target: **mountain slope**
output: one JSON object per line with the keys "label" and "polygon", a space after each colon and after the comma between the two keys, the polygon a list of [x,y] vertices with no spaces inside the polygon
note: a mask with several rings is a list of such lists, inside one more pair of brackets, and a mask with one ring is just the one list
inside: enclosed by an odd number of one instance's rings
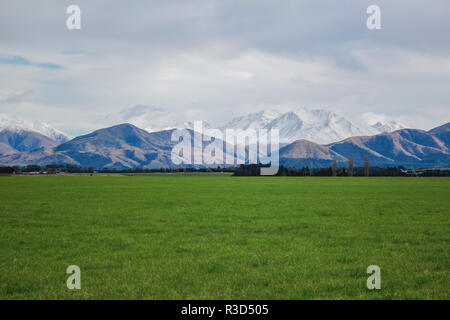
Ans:
{"label": "mountain slope", "polygon": [[42,148],[51,148],[56,147],[59,143],[53,140],[48,137],[36,132],[32,131],[18,130],[13,130],[5,129],[0,132],[0,155],[7,155],[19,152],[29,151]]}
{"label": "mountain slope", "polygon": [[311,167],[316,167],[329,166],[334,159],[341,162],[346,161],[346,158],[332,150],[326,146],[317,144],[313,142],[301,139],[285,146],[280,149],[280,160],[281,164],[287,167],[295,167],[300,168],[306,166]]}
{"label": "mountain slope", "polygon": [[331,160],[336,159],[342,161],[346,160],[346,158],[332,150],[329,147],[305,140],[299,140],[281,148],[280,153],[283,158],[308,158],[324,160]]}
{"label": "mountain slope", "polygon": [[438,138],[443,142],[444,142],[447,148],[450,149],[450,122],[448,122],[448,123],[430,130],[430,131],[427,132]]}

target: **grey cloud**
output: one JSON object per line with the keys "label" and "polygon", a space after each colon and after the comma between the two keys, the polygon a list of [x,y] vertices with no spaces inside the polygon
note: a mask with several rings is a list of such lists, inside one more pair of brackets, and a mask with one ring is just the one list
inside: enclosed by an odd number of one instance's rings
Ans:
{"label": "grey cloud", "polygon": [[157,113],[168,112],[164,108],[155,106],[140,105],[136,105],[136,106],[130,108],[126,108],[120,111],[120,116],[125,120],[133,119],[132,118],[141,116],[147,113]]}
{"label": "grey cloud", "polygon": [[22,101],[33,92],[30,90],[24,90],[26,91],[8,93],[2,97],[1,95],[0,98],[0,104],[4,104],[17,103]]}
{"label": "grey cloud", "polygon": [[[57,121],[66,121],[59,115],[71,111],[66,124],[72,128],[78,111],[80,126],[84,129],[109,123],[104,115],[111,114],[131,119],[147,113],[154,115],[158,122],[173,121],[163,113],[181,114],[195,118],[201,113],[206,121],[215,122],[237,114],[257,111],[258,106],[288,103],[310,107],[322,107],[348,115],[364,112],[382,113],[418,126],[429,127],[440,124],[443,110],[447,110],[450,102],[448,69],[437,66],[437,61],[445,64],[450,55],[450,42],[441,37],[450,27],[450,7],[447,0],[434,0],[432,4],[421,0],[376,0],[382,11],[382,30],[370,32],[365,26],[366,8],[375,2],[371,0],[332,1],[328,0],[225,0],[182,0],[160,1],[137,0],[131,1],[77,0],[82,12],[82,30],[70,31],[65,28],[66,8],[73,1],[63,0],[43,1],[3,0],[0,4],[0,51],[32,61],[56,61],[55,65],[68,67],[62,72],[47,72],[52,64],[34,68],[21,68],[0,81],[0,87],[12,92],[18,88],[32,88],[35,109],[51,108],[60,110]],[[55,83],[66,84],[55,89]]]}

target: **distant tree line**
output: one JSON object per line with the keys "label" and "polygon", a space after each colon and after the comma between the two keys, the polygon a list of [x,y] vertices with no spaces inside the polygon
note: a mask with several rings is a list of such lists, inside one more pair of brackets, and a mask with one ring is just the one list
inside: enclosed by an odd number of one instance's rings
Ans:
{"label": "distant tree line", "polygon": [[[364,167],[355,167],[350,165],[348,168],[339,168],[335,163],[331,167],[317,168],[308,168],[307,166],[300,169],[281,166],[276,176],[405,176],[407,175],[401,171],[406,169],[402,166],[392,167],[369,167],[367,163]],[[250,165],[242,165],[236,169],[234,175],[237,176],[259,176],[262,165],[252,164]],[[436,171],[431,170],[420,175],[421,176],[450,176],[450,172],[448,170],[444,171],[434,170]]]}
{"label": "distant tree line", "polygon": [[156,169],[142,168],[125,169],[109,168],[103,168],[97,169],[93,167],[84,168],[80,166],[76,166],[69,164],[62,164],[54,165],[54,164],[42,166],[32,164],[25,166],[0,166],[0,174],[11,174],[30,173],[30,172],[51,174],[62,173],[138,173],[169,173],[192,172],[234,172],[237,168],[223,168],[219,166],[214,168],[160,168]]}
{"label": "distant tree line", "polygon": [[18,174],[23,173],[29,173],[33,172],[40,173],[46,173],[51,174],[63,172],[72,173],[91,173],[95,172],[95,168],[93,167],[84,168],[68,164],[60,165],[51,165],[41,166],[32,164],[25,166],[6,166],[0,167],[0,173],[7,173],[11,174],[14,173]]}
{"label": "distant tree line", "polygon": [[159,169],[151,168],[153,169],[145,168],[119,169],[111,168],[103,168],[96,171],[96,172],[101,173],[190,173],[203,172],[201,173],[210,172],[234,172],[237,168],[226,168],[218,166],[214,168],[195,168],[191,167],[185,168],[157,168]]}
{"label": "distant tree line", "polygon": [[[45,174],[70,173],[161,173],[174,173],[217,172],[229,172],[236,176],[260,176],[261,167],[268,167],[269,165],[256,164],[242,165],[235,167],[195,168],[161,168],[157,169],[141,168],[126,169],[106,168],[96,169],[92,167],[85,168],[69,164],[40,166],[31,164],[23,167],[17,166],[0,166],[0,175],[36,173]],[[450,176],[450,170],[428,169],[417,174],[405,173],[405,167],[401,166],[393,167],[370,167],[368,162],[365,158],[364,167],[354,167],[352,158],[349,158],[348,167],[338,167],[335,160],[330,167],[310,168],[306,166],[299,169],[297,168],[280,166],[277,176]]]}

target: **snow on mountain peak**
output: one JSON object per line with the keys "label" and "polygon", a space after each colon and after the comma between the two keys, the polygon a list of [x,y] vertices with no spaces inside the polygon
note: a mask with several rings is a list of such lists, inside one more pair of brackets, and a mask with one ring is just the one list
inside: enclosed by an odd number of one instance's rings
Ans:
{"label": "snow on mountain peak", "polygon": [[222,130],[229,129],[241,129],[241,130],[262,128],[282,114],[280,112],[273,110],[264,110],[259,112],[233,118],[232,120],[228,122],[221,128]]}
{"label": "snow on mountain peak", "polygon": [[383,114],[378,114],[369,112],[361,115],[362,122],[373,131],[373,134],[383,133],[388,132],[392,132],[397,130],[406,128],[407,126],[394,120],[390,120],[387,116]]}
{"label": "snow on mountain peak", "polygon": [[[253,129],[279,129],[281,143],[290,143],[296,140],[305,139],[321,144],[326,144],[338,141],[353,136],[364,136],[393,131],[404,127],[403,125],[388,119],[385,115],[370,113],[363,114],[362,121],[356,123],[345,117],[327,109],[311,109],[290,105],[287,112],[281,112],[274,108],[266,109],[256,112],[235,117],[218,128],[224,131],[228,129],[240,130]],[[179,128],[193,129],[192,115],[188,116],[179,114],[174,115],[162,108],[138,105],[132,108],[124,109],[121,113],[123,119],[138,126],[150,132]],[[218,126],[210,125],[203,120],[205,129]],[[180,123],[174,120],[185,119]],[[199,114],[194,115],[198,118]]]}
{"label": "snow on mountain peak", "polygon": [[7,129],[13,131],[32,131],[37,132],[46,136],[53,140],[58,142],[63,143],[71,139],[70,137],[64,133],[52,127],[46,123],[37,121],[30,121],[15,115],[4,114],[0,114],[0,131]]}
{"label": "snow on mountain peak", "polygon": [[238,129],[245,130],[249,128],[256,129],[260,128],[269,129],[279,129],[280,142],[285,143],[289,143],[301,139],[306,139],[321,144],[325,144],[341,140],[354,135],[367,135],[373,133],[368,129],[364,129],[358,126],[349,120],[328,110],[322,109],[315,109],[299,108],[284,113],[268,110],[235,118],[222,127],[222,129]]}
{"label": "snow on mountain peak", "polygon": [[396,121],[390,120],[386,120],[388,121],[379,121],[374,124],[371,125],[371,127],[381,133],[387,132],[391,132],[402,129],[406,128],[405,126],[400,123],[399,123]]}
{"label": "snow on mountain peak", "polygon": [[[218,128],[224,131],[227,129],[241,130],[252,129],[279,129],[280,143],[289,143],[301,139],[306,139],[321,144],[327,144],[345,139],[352,136],[364,136],[377,134],[386,131],[390,132],[404,127],[394,121],[390,121],[386,116],[375,114],[364,114],[365,117],[361,123],[356,124],[347,118],[329,110],[323,109],[310,109],[302,107],[290,106],[287,112],[282,112],[275,109],[267,109],[257,112],[243,115],[235,117]],[[160,108],[144,106],[136,106],[122,114],[127,116],[125,120],[145,129],[150,132],[179,128],[184,128],[193,129],[193,125],[189,118],[184,117],[186,122],[179,123],[175,125],[170,125],[175,117],[165,110]],[[204,129],[215,127],[210,125],[204,121]],[[178,114],[177,119],[183,118]]]}

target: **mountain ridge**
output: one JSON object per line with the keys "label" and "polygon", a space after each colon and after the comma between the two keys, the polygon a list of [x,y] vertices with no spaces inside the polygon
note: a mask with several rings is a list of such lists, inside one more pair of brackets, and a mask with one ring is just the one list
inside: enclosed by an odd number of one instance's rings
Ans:
{"label": "mountain ridge", "polygon": [[[369,136],[357,136],[348,138],[340,141],[325,145],[328,151],[333,151],[347,160],[352,155],[356,165],[363,165],[364,157],[367,156],[372,164],[382,166],[409,165],[413,166],[418,165],[431,166],[435,164],[444,164],[450,167],[450,154],[448,146],[439,138],[433,134],[433,130],[427,131],[416,129],[402,129],[389,133],[385,133]],[[280,158],[291,159],[306,159],[299,154],[294,157],[290,154],[284,153],[280,149]],[[448,139],[449,131],[444,131],[447,133],[442,135]],[[448,123],[442,127],[448,129]],[[340,161],[338,157],[336,161]]]}
{"label": "mountain ridge", "polygon": [[[293,106],[287,111],[281,111],[274,109],[266,109],[256,112],[236,116],[222,124],[214,126],[203,120],[205,128],[217,128],[221,130],[232,129],[239,131],[249,129],[268,129],[275,128],[280,130],[280,143],[290,143],[300,139],[306,139],[321,144],[332,143],[356,135],[372,135],[384,132],[390,132],[406,127],[393,119],[387,119],[385,115],[367,114],[361,117],[361,121],[356,122],[336,113],[326,109],[311,109]],[[184,121],[173,125],[167,122],[174,117],[162,109],[148,106],[137,106],[122,110],[118,119],[122,121],[131,123],[150,132],[154,132],[178,128],[183,129],[193,129],[192,121]]]}
{"label": "mountain ridge", "polygon": [[[142,167],[149,168],[192,167],[196,165],[173,165],[172,160],[172,148],[180,142],[171,140],[174,129],[150,133],[131,124],[126,123],[96,130],[88,134],[77,137],[53,148],[43,148],[4,156],[0,158],[0,164],[7,165],[23,165],[39,163],[40,165],[59,164],[70,164],[84,167],[107,168],[116,168],[120,169]],[[198,139],[191,129],[187,129],[191,137],[191,154],[198,149],[199,143],[194,143],[194,139]],[[202,148],[210,143],[203,142]],[[211,160],[208,155],[205,159]]]}
{"label": "mountain ridge", "polygon": [[[178,142],[170,141],[174,129],[150,133],[129,123],[125,123],[107,128],[103,128],[75,138],[58,146],[34,146],[34,150],[18,152],[13,152],[5,147],[9,154],[0,157],[0,165],[53,164],[62,164],[66,163],[86,167],[100,168],[105,167],[122,169],[127,168],[155,168],[178,167],[171,162],[171,150]],[[328,144],[319,144],[303,139],[296,140],[292,143],[280,146],[280,165],[300,167],[311,162],[316,166],[329,166],[334,159],[344,165],[350,156],[354,157],[355,165],[362,165],[366,155],[369,159],[372,165],[381,166],[450,166],[450,154],[448,142],[450,137],[450,122],[428,131],[416,129],[402,129],[389,133],[382,133],[374,135],[354,136]],[[195,136],[192,130],[187,129],[195,140]],[[197,144],[192,144],[195,149]],[[286,116],[295,116],[291,114]]]}
{"label": "mountain ridge", "polygon": [[326,144],[341,140],[356,135],[371,135],[402,127],[404,126],[392,120],[380,121],[372,125],[366,124],[363,127],[340,115],[325,109],[316,109],[299,108],[284,112],[280,112],[272,110],[266,110],[234,118],[221,127],[221,129],[236,129],[240,130],[253,129],[278,129],[280,133],[280,143],[290,143],[302,139],[306,139],[319,144]]}

